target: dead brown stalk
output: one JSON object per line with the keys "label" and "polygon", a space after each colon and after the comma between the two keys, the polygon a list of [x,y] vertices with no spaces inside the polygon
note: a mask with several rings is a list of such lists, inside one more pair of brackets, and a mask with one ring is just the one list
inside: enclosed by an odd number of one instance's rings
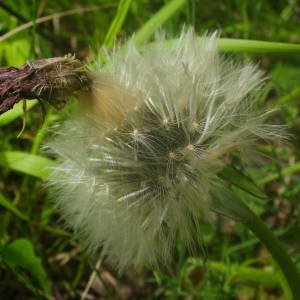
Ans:
{"label": "dead brown stalk", "polygon": [[25,64],[18,68],[14,67],[4,67],[0,68],[0,114],[1,114],[12,108],[16,103],[23,99],[38,99],[47,101],[51,105],[59,109],[65,102],[66,97],[75,96],[77,91],[87,91],[90,87],[90,79],[87,71],[80,61],[70,54],[63,57],[57,57],[33,61],[29,61]]}

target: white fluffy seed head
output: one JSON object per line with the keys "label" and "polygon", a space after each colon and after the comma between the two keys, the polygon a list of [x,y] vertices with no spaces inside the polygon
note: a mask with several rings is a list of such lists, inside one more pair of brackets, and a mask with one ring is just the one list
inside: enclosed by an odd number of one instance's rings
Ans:
{"label": "white fluffy seed head", "polygon": [[201,244],[200,218],[206,217],[210,207],[210,196],[217,174],[225,164],[225,156],[233,151],[242,150],[254,145],[258,139],[272,140],[279,136],[278,128],[264,125],[265,113],[255,113],[255,107],[262,84],[262,73],[252,63],[237,64],[223,58],[218,52],[214,35],[198,39],[191,30],[183,33],[173,46],[167,47],[162,40],[139,52],[131,41],[126,49],[110,56],[105,67],[106,73],[95,69],[92,91],[85,95],[78,112],[61,127],[55,140],[48,146],[61,157],[61,164],[50,176],[49,183],[55,194],[55,199],[67,222],[79,235],[91,251],[99,251],[121,271],[129,265],[140,267],[146,262],[157,265],[170,263],[177,239],[181,240],[190,250],[198,249]]}

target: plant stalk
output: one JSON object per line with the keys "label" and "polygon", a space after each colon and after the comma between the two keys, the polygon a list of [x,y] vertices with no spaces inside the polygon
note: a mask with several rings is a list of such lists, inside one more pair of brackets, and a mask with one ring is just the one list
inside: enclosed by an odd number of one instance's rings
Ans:
{"label": "plant stalk", "polygon": [[289,255],[286,250],[270,229],[266,225],[264,222],[249,209],[252,215],[251,219],[244,223],[257,237],[264,245],[268,250],[275,260],[282,272],[288,284],[293,295],[293,300],[300,299],[300,275],[295,265],[292,261]]}
{"label": "plant stalk", "polygon": [[223,202],[221,199],[214,200],[212,209],[216,212],[235,219],[245,224],[264,245],[273,257],[280,269],[291,291],[292,296],[294,300],[300,299],[300,275],[295,265],[292,261],[289,255],[286,250],[274,234],[259,217],[254,214],[241,200],[234,196],[230,198],[230,203],[228,203],[228,200]]}

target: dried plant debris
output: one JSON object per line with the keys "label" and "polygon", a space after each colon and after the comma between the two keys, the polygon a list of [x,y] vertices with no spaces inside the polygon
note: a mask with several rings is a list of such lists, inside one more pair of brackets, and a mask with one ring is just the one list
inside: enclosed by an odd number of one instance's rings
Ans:
{"label": "dried plant debris", "polygon": [[65,55],[67,56],[30,61],[18,68],[14,67],[4,67],[0,68],[0,115],[10,109],[18,102],[23,99],[35,99],[44,100],[56,108],[61,108],[64,104],[67,97],[76,95],[76,92],[81,91],[89,90],[90,80],[88,73],[82,63],[72,55]]}

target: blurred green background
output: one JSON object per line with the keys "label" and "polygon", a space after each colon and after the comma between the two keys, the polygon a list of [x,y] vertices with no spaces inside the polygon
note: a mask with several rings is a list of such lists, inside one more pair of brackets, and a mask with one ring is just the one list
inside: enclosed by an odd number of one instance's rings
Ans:
{"label": "blurred green background", "polygon": [[[83,252],[71,233],[64,229],[60,216],[49,200],[43,179],[47,176],[43,168],[53,163],[41,149],[49,127],[55,131],[55,123],[64,116],[47,106],[44,118],[41,107],[33,101],[27,102],[26,127],[18,138],[23,122],[22,102],[0,118],[0,299],[213,299],[288,299],[288,292],[281,276],[267,251],[246,228],[230,220],[216,216],[211,223],[203,222],[203,235],[207,250],[207,262],[188,255],[179,244],[173,265],[167,270],[154,271],[147,267],[140,273],[130,270],[121,275],[104,263],[96,273],[95,263]],[[42,0],[8,0],[0,2],[0,56],[1,66],[19,66],[28,60],[73,54],[88,64],[98,57],[102,45],[109,49],[117,43],[123,43],[136,32],[136,40],[141,43],[153,40],[154,29],[162,29],[171,37],[177,37],[184,26],[193,26],[198,34],[219,30],[221,37],[291,43],[300,43],[300,1],[242,0],[210,1],[184,0],[167,1],[159,0],[106,1],[88,0],[62,0],[58,1]],[[299,219],[300,165],[299,132],[300,82],[300,54],[253,53],[247,52],[234,53],[239,59],[249,59],[260,65],[269,78],[261,106],[280,107],[274,118],[275,123],[286,124],[291,135],[289,144],[276,148],[269,146],[261,150],[275,159],[259,169],[251,168],[245,170],[265,191],[270,199],[262,201],[243,193],[242,197],[276,234],[290,253],[300,270],[300,223]],[[92,274],[97,275],[90,286]]]}

